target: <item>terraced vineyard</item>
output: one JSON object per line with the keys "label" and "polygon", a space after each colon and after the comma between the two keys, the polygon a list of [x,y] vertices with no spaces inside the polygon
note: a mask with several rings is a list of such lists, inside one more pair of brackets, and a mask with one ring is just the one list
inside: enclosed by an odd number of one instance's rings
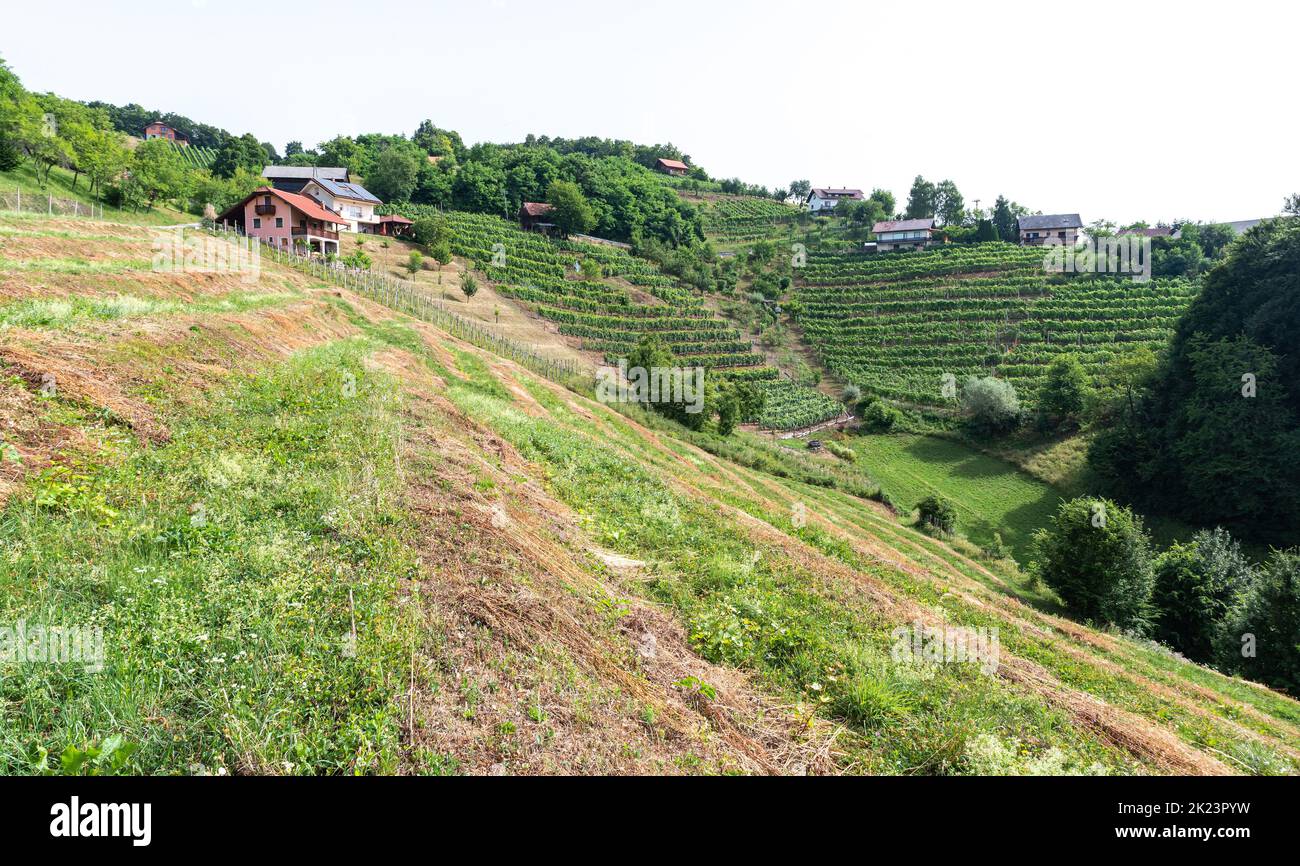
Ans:
{"label": "terraced vineyard", "polygon": [[174,142],[171,142],[173,148],[182,159],[187,168],[199,168],[203,169],[210,168],[216,156],[216,150],[212,148],[195,146],[186,146]]}
{"label": "terraced vineyard", "polygon": [[944,376],[996,375],[1012,381],[1023,400],[1032,403],[1046,365],[1059,354],[1074,353],[1094,375],[1119,355],[1142,345],[1154,350],[1164,344],[1176,320],[1191,299],[1195,287],[1185,280],[1134,282],[1126,276],[1052,275],[1043,271],[1043,250],[995,243],[875,257],[856,255],[811,254],[796,291],[803,308],[800,319],[806,339],[828,371],[884,397],[920,404],[942,403]]}
{"label": "terraced vineyard", "polygon": [[780,234],[783,226],[791,223],[798,214],[798,210],[786,204],[770,199],[751,197],[731,197],[714,200],[702,209],[703,225],[708,236],[724,243],[743,243],[771,237],[775,234]]}
{"label": "terraced vineyard", "polygon": [[[758,381],[777,378],[777,370],[764,366],[766,360],[736,328],[712,316],[699,296],[650,263],[617,247],[578,241],[556,241],[520,229],[496,216],[448,211],[444,215],[452,231],[452,251],[491,278],[499,293],[527,304],[540,315],[558,324],[561,334],[579,339],[583,349],[599,352],[611,363],[631,352],[643,333],[659,335],[683,363]],[[810,388],[790,384],[780,390],[773,409],[754,421],[784,430],[835,417],[842,412],[841,405]],[[579,279],[578,266],[584,258],[601,263],[602,280]],[[403,207],[402,213],[412,219],[428,212],[418,206]]]}

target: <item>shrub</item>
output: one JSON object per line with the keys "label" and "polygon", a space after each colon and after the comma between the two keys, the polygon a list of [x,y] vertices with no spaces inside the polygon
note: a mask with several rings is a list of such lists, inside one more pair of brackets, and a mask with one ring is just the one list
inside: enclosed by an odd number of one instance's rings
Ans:
{"label": "shrub", "polygon": [[945,534],[952,534],[955,530],[957,516],[955,506],[949,501],[937,495],[932,495],[922,500],[917,507],[919,520],[921,524]]}
{"label": "shrub", "polygon": [[970,419],[977,427],[990,431],[1003,431],[1014,427],[1019,421],[1020,406],[1014,387],[1008,381],[991,377],[971,377],[966,382],[962,391],[963,408]]}
{"label": "shrub", "polygon": [[1043,412],[1060,420],[1075,419],[1081,415],[1089,399],[1091,387],[1087,374],[1077,357],[1073,355],[1057,356],[1048,366],[1042,390],[1037,399]]}
{"label": "shrub", "polygon": [[1149,626],[1154,579],[1151,544],[1140,517],[1128,509],[1104,499],[1077,498],[1061,505],[1048,528],[1040,529],[1034,536],[1036,574],[1059,595],[1071,613],[1081,618],[1142,632]]}
{"label": "shrub", "polygon": [[423,256],[417,251],[412,250],[409,255],[408,260],[405,266],[407,271],[413,276],[422,268],[423,262]]}
{"label": "shrub", "polygon": [[433,244],[430,248],[430,252],[431,256],[444,266],[450,264],[452,260],[452,253],[449,241],[444,240]]}
{"label": "shrub", "polygon": [[450,242],[450,231],[445,217],[439,215],[422,217],[414,221],[411,229],[412,235],[416,242],[431,249],[440,244]]}
{"label": "shrub", "polygon": [[471,298],[476,294],[478,287],[476,279],[470,273],[465,273],[462,278],[461,283],[461,288],[466,298]]}
{"label": "shrub", "polygon": [[1228,614],[1217,639],[1219,661],[1223,669],[1282,689],[1293,695],[1300,695],[1300,547],[1284,551],[1274,551]]}
{"label": "shrub", "polygon": [[901,411],[878,399],[868,403],[862,412],[862,416],[865,428],[873,432],[890,432],[902,421],[903,416]]}
{"label": "shrub", "polygon": [[1190,543],[1174,545],[1156,559],[1153,599],[1158,612],[1154,637],[1190,658],[1204,663],[1212,660],[1215,635],[1239,594],[1251,584],[1254,575],[1252,566],[1242,554],[1238,543],[1223,529],[1198,532]]}
{"label": "shrub", "polygon": [[856,462],[857,456],[856,452],[852,449],[833,441],[826,441],[826,449],[838,458],[850,462]]}
{"label": "shrub", "polygon": [[841,398],[843,403],[850,404],[854,404],[861,400],[862,394],[860,387],[853,384],[849,384],[843,389]]}

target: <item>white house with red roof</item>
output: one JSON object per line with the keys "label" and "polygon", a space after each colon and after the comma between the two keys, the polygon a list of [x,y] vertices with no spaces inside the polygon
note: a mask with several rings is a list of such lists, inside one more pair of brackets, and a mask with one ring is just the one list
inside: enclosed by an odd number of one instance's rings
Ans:
{"label": "white house with red roof", "polygon": [[814,214],[833,210],[843,200],[859,201],[864,200],[864,195],[861,189],[841,188],[814,188],[809,191],[806,202],[809,212]]}
{"label": "white house with red roof", "polygon": [[347,227],[348,219],[327,209],[319,202],[311,197],[263,185],[221,214],[216,221],[229,227],[237,227],[247,235],[281,248],[303,248],[323,254],[339,254],[339,231]]}

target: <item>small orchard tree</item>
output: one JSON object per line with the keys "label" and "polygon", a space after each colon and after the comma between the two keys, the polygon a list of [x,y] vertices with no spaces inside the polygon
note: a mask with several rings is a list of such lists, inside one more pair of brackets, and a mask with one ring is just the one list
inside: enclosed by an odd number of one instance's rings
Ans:
{"label": "small orchard tree", "polygon": [[412,277],[423,267],[423,256],[419,251],[412,250],[405,265],[407,271]]}
{"label": "small orchard tree", "polygon": [[477,293],[478,287],[477,281],[472,274],[466,273],[462,276],[461,285],[461,289],[466,298],[471,298]]}
{"label": "small orchard tree", "polygon": [[967,416],[976,427],[991,432],[1000,432],[1015,427],[1019,420],[1020,406],[1014,387],[1005,380],[992,377],[970,377],[962,389],[962,405]]}
{"label": "small orchard tree", "polygon": [[1151,600],[1154,582],[1151,544],[1140,517],[1128,509],[1105,499],[1078,498],[1061,504],[1049,527],[1040,530],[1034,535],[1035,569],[1038,576],[1059,595],[1069,611],[1079,618],[1143,632],[1147,629],[1151,616]]}
{"label": "small orchard tree", "polygon": [[452,259],[452,253],[450,243],[445,239],[434,244],[430,249],[432,257],[438,261],[441,265],[445,266],[451,263]]}
{"label": "small orchard tree", "polygon": [[939,496],[932,495],[922,500],[917,507],[919,521],[923,525],[945,534],[951,534],[955,531],[957,516],[955,506],[949,501]]}

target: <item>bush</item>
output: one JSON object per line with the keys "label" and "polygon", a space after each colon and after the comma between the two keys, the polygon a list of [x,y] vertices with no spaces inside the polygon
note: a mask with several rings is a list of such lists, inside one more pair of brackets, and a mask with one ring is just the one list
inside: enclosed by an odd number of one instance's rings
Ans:
{"label": "bush", "polygon": [[441,215],[420,217],[414,221],[411,229],[414,240],[418,243],[431,249],[439,244],[449,242],[450,238],[450,230],[445,218]]}
{"label": "bush", "polygon": [[861,414],[865,428],[872,432],[890,432],[903,420],[902,412],[896,408],[877,399],[868,403]]}
{"label": "bush", "polygon": [[834,441],[828,441],[825,443],[828,451],[838,458],[850,462],[856,462],[857,456],[855,451]]}
{"label": "bush", "polygon": [[1202,662],[1212,662],[1215,636],[1239,594],[1250,585],[1254,577],[1253,568],[1240,551],[1239,544],[1223,529],[1198,532],[1189,544],[1175,544],[1156,559],[1153,600],[1158,612],[1154,637],[1190,658]]}
{"label": "bush", "polygon": [[1154,580],[1151,544],[1140,517],[1128,509],[1104,499],[1077,498],[1061,505],[1048,528],[1040,529],[1034,536],[1035,558],[1034,568],[1038,577],[1058,594],[1070,612],[1080,618],[1142,632],[1149,628]]}
{"label": "bush", "polygon": [[452,260],[452,253],[449,241],[443,240],[433,244],[430,248],[430,252],[431,256],[444,266],[450,264]]}
{"label": "bush", "polygon": [[413,276],[423,267],[423,256],[417,251],[412,250],[409,255],[408,260],[405,266],[407,271]]}
{"label": "bush", "polygon": [[1293,695],[1300,695],[1300,547],[1285,551],[1275,550],[1230,611],[1217,637],[1218,655],[1222,669],[1284,690]]}
{"label": "bush", "polygon": [[476,279],[470,273],[465,273],[462,278],[461,283],[461,288],[466,298],[471,298],[476,294],[478,287]]}
{"label": "bush", "polygon": [[1042,390],[1037,399],[1042,412],[1061,421],[1079,418],[1089,400],[1091,387],[1086,371],[1076,356],[1072,355],[1057,356],[1048,366]]}
{"label": "bush", "polygon": [[974,425],[988,431],[1003,431],[1013,428],[1019,421],[1020,405],[1014,388],[1010,382],[992,377],[970,377],[962,389],[963,408]]}
{"label": "bush", "polygon": [[856,403],[862,399],[862,393],[860,387],[853,384],[849,384],[842,390],[842,402],[850,405]]}
{"label": "bush", "polygon": [[917,507],[919,520],[921,524],[950,536],[955,530],[957,515],[955,507],[950,501],[938,496],[929,496],[920,502]]}

